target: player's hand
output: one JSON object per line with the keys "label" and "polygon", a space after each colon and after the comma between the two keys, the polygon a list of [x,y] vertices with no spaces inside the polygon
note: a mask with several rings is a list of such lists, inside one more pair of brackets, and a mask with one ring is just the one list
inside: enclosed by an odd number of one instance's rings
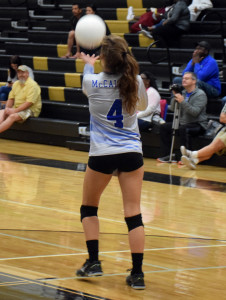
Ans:
{"label": "player's hand", "polygon": [[81,52],[80,58],[86,63],[93,65],[94,65],[97,59],[99,59],[99,56],[95,56],[95,55],[94,53],[91,57],[88,53],[87,56],[85,53]]}

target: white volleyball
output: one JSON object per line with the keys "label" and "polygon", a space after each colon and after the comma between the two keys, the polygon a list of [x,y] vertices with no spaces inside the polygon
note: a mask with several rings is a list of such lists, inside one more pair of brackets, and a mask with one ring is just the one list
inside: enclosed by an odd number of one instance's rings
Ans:
{"label": "white volleyball", "polygon": [[103,20],[98,16],[93,14],[89,14],[82,17],[81,17],[77,23],[75,30],[75,36],[76,40],[80,46],[86,49],[93,49],[99,47],[103,39],[106,34],[106,26]]}

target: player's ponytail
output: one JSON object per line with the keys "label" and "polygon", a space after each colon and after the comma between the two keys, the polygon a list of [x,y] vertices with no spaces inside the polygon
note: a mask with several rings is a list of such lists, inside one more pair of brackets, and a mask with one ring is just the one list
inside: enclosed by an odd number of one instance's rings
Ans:
{"label": "player's ponytail", "polygon": [[118,85],[119,91],[123,101],[123,105],[129,114],[133,114],[136,110],[136,107],[138,99],[138,84],[136,76],[139,74],[139,68],[138,64],[129,49],[128,45],[124,39],[118,36],[111,35],[105,37],[102,44],[101,52],[101,56],[104,60],[104,64],[105,70],[110,71],[108,72],[123,74],[118,81]]}

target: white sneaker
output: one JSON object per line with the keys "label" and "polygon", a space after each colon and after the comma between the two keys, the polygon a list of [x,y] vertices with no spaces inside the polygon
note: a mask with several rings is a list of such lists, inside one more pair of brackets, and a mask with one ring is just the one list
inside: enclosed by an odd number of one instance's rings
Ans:
{"label": "white sneaker", "polygon": [[134,15],[133,11],[133,7],[131,6],[129,6],[128,11],[127,18],[126,18],[128,21],[133,20],[135,15]]}
{"label": "white sneaker", "polygon": [[158,115],[154,115],[152,119],[152,122],[159,124],[164,124],[165,122],[165,120]]}
{"label": "white sneaker", "polygon": [[182,163],[191,169],[194,169],[192,170],[196,169],[196,165],[192,159],[193,158],[190,158],[186,156],[183,155],[181,158]]}
{"label": "white sneaker", "polygon": [[142,29],[141,32],[143,35],[147,37],[152,39],[153,37],[149,31]]}
{"label": "white sneaker", "polygon": [[160,118],[159,124],[165,124],[166,123],[164,119]]}
{"label": "white sneaker", "polygon": [[191,156],[192,151],[188,150],[187,150],[185,146],[181,146],[180,149],[181,153],[183,156],[187,156],[189,159]]}

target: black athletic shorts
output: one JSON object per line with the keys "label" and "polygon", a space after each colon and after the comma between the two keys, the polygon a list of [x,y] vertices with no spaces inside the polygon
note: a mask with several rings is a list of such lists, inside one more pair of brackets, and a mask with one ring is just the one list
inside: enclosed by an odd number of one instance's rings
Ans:
{"label": "black athletic shorts", "polygon": [[88,164],[89,168],[95,171],[100,172],[106,174],[111,174],[116,170],[120,171],[121,172],[130,172],[135,170],[143,166],[143,158],[142,154],[135,152],[127,152],[129,153],[116,154],[112,155],[96,156],[90,156],[88,162]]}

